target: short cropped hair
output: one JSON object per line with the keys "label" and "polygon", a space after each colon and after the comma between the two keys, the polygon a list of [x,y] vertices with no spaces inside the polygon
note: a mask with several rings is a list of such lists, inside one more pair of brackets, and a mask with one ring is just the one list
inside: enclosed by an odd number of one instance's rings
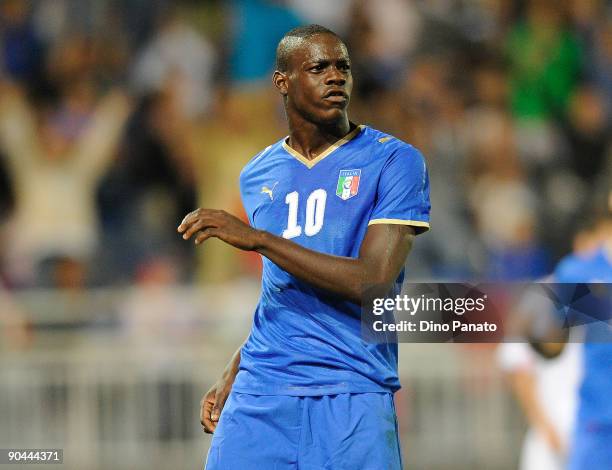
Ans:
{"label": "short cropped hair", "polygon": [[276,69],[282,72],[286,72],[288,68],[289,59],[291,52],[297,47],[301,39],[307,39],[313,36],[321,34],[328,34],[332,35],[338,39],[344,44],[341,38],[336,33],[325,27],[315,24],[310,24],[310,25],[294,28],[287,32],[279,42],[276,51]]}

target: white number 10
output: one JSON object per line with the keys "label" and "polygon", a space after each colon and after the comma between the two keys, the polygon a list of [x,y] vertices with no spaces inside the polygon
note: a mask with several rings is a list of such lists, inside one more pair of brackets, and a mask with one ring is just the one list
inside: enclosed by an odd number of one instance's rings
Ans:
{"label": "white number 10", "polygon": [[[322,228],[324,221],[324,217],[327,194],[324,189],[317,189],[310,194],[306,203],[306,213],[304,229],[305,236],[315,236]],[[286,195],[285,203],[289,205],[287,227],[282,234],[283,238],[290,239],[301,235],[302,231],[302,227],[297,224],[299,196],[298,192],[294,191]]]}

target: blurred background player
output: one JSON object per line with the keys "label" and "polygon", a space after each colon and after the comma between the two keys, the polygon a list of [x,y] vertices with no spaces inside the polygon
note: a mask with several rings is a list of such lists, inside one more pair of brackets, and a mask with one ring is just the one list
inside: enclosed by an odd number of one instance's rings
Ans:
{"label": "blurred background player", "polygon": [[[529,337],[523,337],[521,342],[512,342],[499,345],[498,356],[501,366],[506,371],[514,393],[523,410],[531,427],[523,444],[520,469],[566,469],[571,460],[573,468],[606,468],[607,457],[600,452],[593,455],[576,446],[584,434],[591,436],[601,426],[592,423],[585,428],[584,411],[592,409],[590,402],[596,396],[603,397],[608,384],[592,377],[606,370],[611,371],[608,364],[594,365],[593,347],[598,348],[593,342],[608,342],[611,338],[593,338],[591,332],[606,327],[597,323],[571,329],[568,344],[556,341],[548,343],[528,339],[546,337],[559,319],[554,318],[555,302],[537,288],[526,291],[521,302],[512,312],[529,325]],[[610,235],[610,215],[605,212],[585,221],[575,236],[573,253],[562,261],[553,276],[543,279],[544,283],[558,282],[567,283],[606,282],[610,273],[606,253]],[[595,381],[600,388],[596,394],[587,392]],[[583,379],[582,374],[583,362],[587,370]],[[575,426],[577,409],[579,420]],[[596,419],[606,419],[604,414]],[[580,384],[580,399],[577,393]],[[584,340],[585,345],[577,344]],[[606,429],[605,424],[599,432]],[[589,461],[584,461],[588,454]]]}
{"label": "blurred background player", "polygon": [[500,363],[507,374],[514,394],[522,409],[530,426],[522,446],[519,468],[523,470],[561,470],[566,468],[568,451],[572,442],[572,434],[577,401],[576,394],[580,368],[580,348],[575,344],[569,344],[560,355],[555,357],[545,357],[535,350],[527,343],[506,343],[501,346]]}
{"label": "blurred background player", "polygon": [[606,318],[597,318],[593,312],[581,312],[588,320],[584,325],[583,377],[580,386],[578,410],[568,466],[570,470],[581,470],[585,469],[604,470],[612,467],[612,448],[610,444],[612,436],[612,328],[609,309],[612,301],[610,286],[612,282],[612,190],[607,197],[607,205],[598,218],[595,231],[596,237],[594,249],[584,253],[575,253],[562,260],[557,267],[554,274],[555,281],[561,283],[602,283],[603,291],[597,295],[602,296],[603,307],[608,309]]}
{"label": "blurred background player", "polygon": [[[529,427],[522,446],[519,466],[519,470],[561,470],[566,468],[567,456],[571,442],[577,398],[577,388],[580,372],[580,346],[571,342],[560,352],[557,344],[541,343],[536,347],[525,337],[518,337],[500,345],[498,349],[498,361],[508,380],[513,393],[527,420]],[[512,316],[519,317],[533,328],[536,335],[549,329],[554,320],[551,315],[555,304],[536,286],[532,289],[527,287],[519,304],[513,308]],[[538,282],[552,282],[550,278],[545,278]]]}
{"label": "blurred background player", "polygon": [[[525,336],[499,346],[498,359],[502,368],[506,373],[514,394],[530,425],[522,447],[520,469],[566,469],[568,455],[573,436],[573,428],[577,405],[577,391],[581,376],[582,352],[577,331],[561,350],[561,343],[531,343]],[[527,289],[520,303],[513,310],[513,314],[529,324],[534,338],[546,333],[553,321],[554,303],[537,287],[532,290]],[[580,224],[578,233],[574,236],[573,255],[586,258],[598,249],[605,236],[606,220],[590,218]],[[551,276],[538,281],[545,283],[554,282]]]}

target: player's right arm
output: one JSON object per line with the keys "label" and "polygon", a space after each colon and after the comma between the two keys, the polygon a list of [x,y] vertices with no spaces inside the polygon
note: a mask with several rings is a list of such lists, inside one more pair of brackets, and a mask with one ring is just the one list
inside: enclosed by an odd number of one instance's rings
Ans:
{"label": "player's right arm", "polygon": [[429,227],[429,184],[424,159],[416,150],[404,144],[390,155],[379,178],[376,200],[365,236],[361,243],[358,257],[337,256],[309,249],[296,242],[249,225],[225,211],[205,208],[200,208],[188,214],[177,228],[186,241],[192,237],[198,245],[213,236],[241,250],[258,252],[286,272],[316,288],[329,292],[345,300],[360,304],[365,300],[366,292],[373,287],[385,294],[392,287],[403,267],[416,235]]}
{"label": "player's right arm", "polygon": [[234,354],[225,369],[220,378],[209,390],[203,397],[201,401],[200,420],[205,432],[211,434],[215,431],[222,410],[228,397],[237,374],[239,370],[241,346]]}
{"label": "player's right arm", "polygon": [[514,394],[530,424],[545,440],[553,451],[562,455],[565,451],[565,447],[557,430],[544,411],[541,404],[537,398],[535,378],[532,371],[519,369],[508,373],[508,377]]}
{"label": "player's right arm", "polygon": [[536,356],[528,344],[522,343],[501,343],[497,352],[500,365],[518,403],[532,428],[547,442],[551,450],[559,454],[563,453],[564,446],[559,433],[547,415],[539,398],[537,392],[535,365]]}
{"label": "player's right arm", "polygon": [[345,257],[326,254],[306,248],[292,241],[249,226],[236,217],[224,211],[200,208],[186,216],[178,229],[185,240],[195,236],[195,244],[202,244],[207,238],[215,237],[237,248],[248,251],[255,251],[268,258],[282,269],[310,285],[337,295],[344,299],[361,304],[365,286],[386,286],[385,293],[396,279],[405,263],[416,233],[414,227],[408,225],[388,224],[377,224],[369,226],[361,246],[358,258]]}

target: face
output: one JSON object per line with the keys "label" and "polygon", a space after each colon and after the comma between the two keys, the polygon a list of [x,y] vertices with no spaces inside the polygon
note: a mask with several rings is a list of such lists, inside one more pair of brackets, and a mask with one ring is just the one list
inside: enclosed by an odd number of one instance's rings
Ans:
{"label": "face", "polygon": [[345,118],[353,83],[350,65],[350,61],[346,47],[338,38],[329,34],[319,34],[304,40],[292,51],[288,66],[288,70],[284,73],[276,72],[274,78],[275,85],[286,99],[288,113],[296,113],[308,121],[316,123],[332,123]]}

